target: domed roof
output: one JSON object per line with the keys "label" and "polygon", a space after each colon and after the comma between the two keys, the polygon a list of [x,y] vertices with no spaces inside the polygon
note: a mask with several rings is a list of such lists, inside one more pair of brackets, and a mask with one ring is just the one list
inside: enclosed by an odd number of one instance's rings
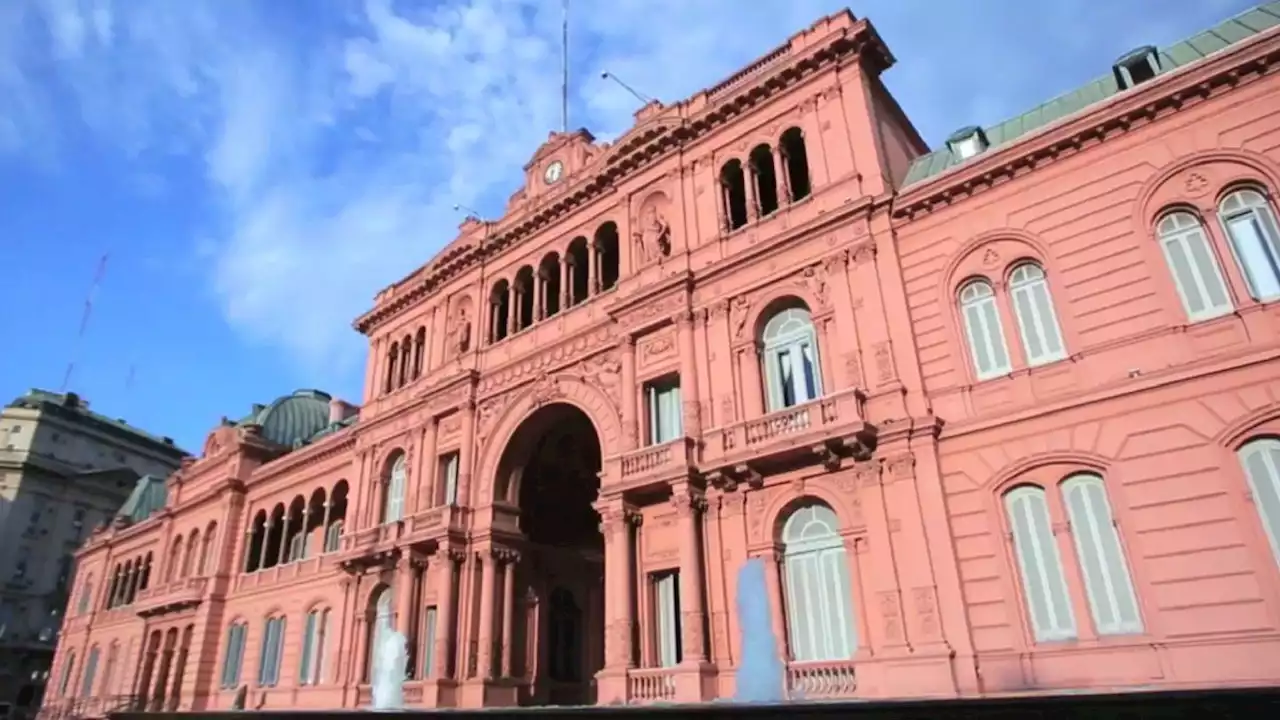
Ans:
{"label": "domed roof", "polygon": [[279,398],[267,406],[258,409],[243,422],[260,425],[262,437],[276,444],[292,447],[299,447],[329,425],[331,395],[318,390],[304,389]]}

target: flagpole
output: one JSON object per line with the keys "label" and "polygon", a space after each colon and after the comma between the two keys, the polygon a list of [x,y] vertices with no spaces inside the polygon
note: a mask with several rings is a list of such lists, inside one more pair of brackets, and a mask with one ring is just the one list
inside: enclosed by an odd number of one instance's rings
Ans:
{"label": "flagpole", "polygon": [[569,75],[568,48],[568,26],[569,0],[563,0],[562,5],[562,88],[561,96],[562,124],[562,132],[568,133]]}

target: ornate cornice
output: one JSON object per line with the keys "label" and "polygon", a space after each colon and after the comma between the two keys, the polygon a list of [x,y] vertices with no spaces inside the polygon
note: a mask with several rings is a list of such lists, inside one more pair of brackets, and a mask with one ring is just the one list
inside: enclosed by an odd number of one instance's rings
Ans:
{"label": "ornate cornice", "polygon": [[903,190],[893,202],[893,217],[911,220],[1001,185],[1015,178],[1113,139],[1263,77],[1280,61],[1279,32],[1271,31],[1210,58],[1162,76],[1139,87],[1119,94],[1040,132],[988,151],[974,160]]}
{"label": "ornate cornice", "polygon": [[484,224],[483,239],[446,252],[430,264],[426,273],[420,269],[384,292],[392,296],[355,320],[352,327],[366,335],[466,272],[559,221],[588,204],[615,191],[624,180],[703,139],[756,107],[787,91],[822,71],[857,59],[876,75],[893,64],[893,57],[868,20],[853,21],[847,12],[823,18],[810,29],[814,33],[824,24],[840,23],[845,16],[850,20],[844,27],[833,27],[830,33],[817,41],[799,45],[793,56],[791,41],[717,85],[670,108],[621,137],[596,165],[584,169],[583,177],[548,201],[531,205],[496,222]]}

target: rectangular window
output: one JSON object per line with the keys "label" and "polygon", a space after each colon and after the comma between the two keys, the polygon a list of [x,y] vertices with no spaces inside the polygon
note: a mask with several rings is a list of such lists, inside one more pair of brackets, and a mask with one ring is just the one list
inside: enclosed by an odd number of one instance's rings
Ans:
{"label": "rectangular window", "polygon": [[457,490],[460,462],[460,455],[457,451],[440,456],[437,482],[440,483],[440,502],[444,505],[455,505],[457,501]]}
{"label": "rectangular window", "polygon": [[63,669],[63,673],[59,683],[59,695],[63,697],[67,696],[73,674],[76,659],[74,651],[69,657]]}
{"label": "rectangular window", "polygon": [[299,668],[299,676],[300,684],[304,685],[313,684],[312,669],[312,656],[315,645],[315,635],[317,624],[317,613],[313,611],[307,614],[305,620]]}
{"label": "rectangular window", "polygon": [[82,588],[81,593],[77,602],[77,614],[82,615],[87,612],[90,604],[92,593],[92,577],[90,576],[85,582]]}
{"label": "rectangular window", "polygon": [[273,618],[268,620],[265,627],[263,647],[260,659],[258,682],[259,686],[272,687],[278,684],[285,626],[285,618]]}
{"label": "rectangular window", "polygon": [[645,383],[646,402],[648,407],[648,443],[654,445],[672,442],[682,436],[682,405],[680,384],[677,375]]}
{"label": "rectangular window", "polygon": [[422,631],[423,641],[422,665],[418,676],[424,679],[432,677],[434,673],[437,618],[438,612],[436,606],[428,606],[425,611]]}
{"label": "rectangular window", "polygon": [[289,562],[294,562],[302,560],[306,558],[306,546],[307,536],[304,532],[300,532],[290,540],[289,557]]}
{"label": "rectangular window", "polygon": [[669,571],[653,575],[653,597],[655,618],[657,659],[659,667],[673,667],[682,661],[679,571]]}
{"label": "rectangular window", "polygon": [[817,363],[812,342],[806,338],[775,348],[769,352],[766,361],[767,382],[769,391],[770,412],[775,412],[814,400],[821,394]]}

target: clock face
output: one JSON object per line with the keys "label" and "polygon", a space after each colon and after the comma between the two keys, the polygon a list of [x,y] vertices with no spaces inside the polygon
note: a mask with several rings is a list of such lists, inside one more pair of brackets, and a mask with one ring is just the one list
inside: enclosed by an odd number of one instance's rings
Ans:
{"label": "clock face", "polygon": [[544,173],[544,178],[547,184],[552,184],[556,182],[562,177],[563,171],[563,166],[561,162],[557,160],[547,166]]}

